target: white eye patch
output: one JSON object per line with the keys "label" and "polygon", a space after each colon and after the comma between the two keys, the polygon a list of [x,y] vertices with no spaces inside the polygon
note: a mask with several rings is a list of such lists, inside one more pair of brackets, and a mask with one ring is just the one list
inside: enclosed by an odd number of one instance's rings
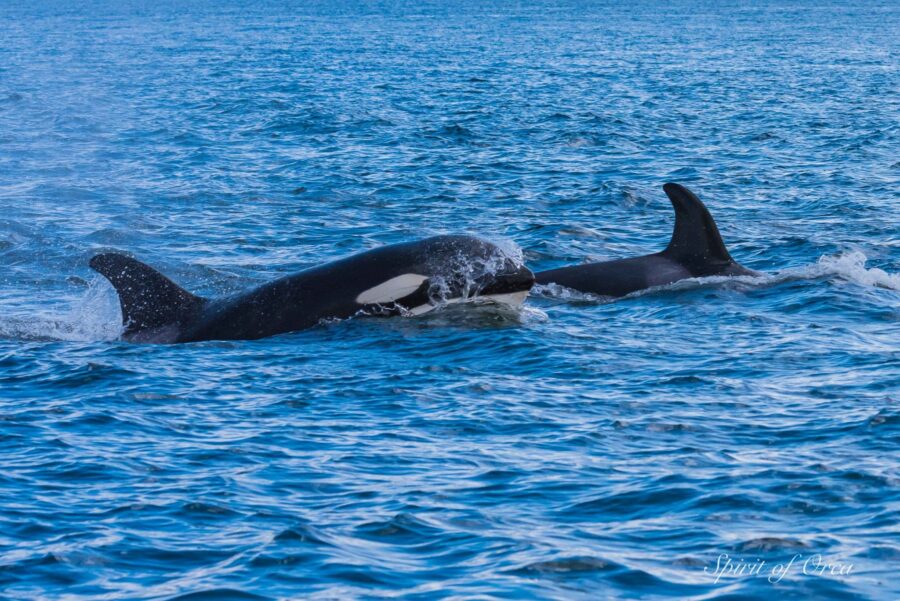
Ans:
{"label": "white eye patch", "polygon": [[356,299],[357,303],[362,305],[371,304],[385,304],[402,298],[416,291],[428,277],[419,274],[407,273],[390,279],[360,293]]}

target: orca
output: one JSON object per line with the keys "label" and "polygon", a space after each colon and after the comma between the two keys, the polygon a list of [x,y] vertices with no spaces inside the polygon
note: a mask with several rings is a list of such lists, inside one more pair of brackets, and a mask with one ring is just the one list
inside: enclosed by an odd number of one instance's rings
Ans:
{"label": "orca", "polygon": [[133,342],[177,343],[210,340],[250,340],[310,328],[325,320],[350,318],[356,315],[421,315],[445,303],[482,299],[513,306],[522,304],[534,282],[534,273],[493,244],[474,237],[448,235],[381,247],[284,277],[233,296],[209,299],[191,294],[154,269],[135,259],[119,253],[98,254],[90,260],[90,267],[108,279],[118,293],[124,329],[122,339]]}
{"label": "orca", "polygon": [[663,187],[675,210],[675,225],[671,240],[664,251],[643,256],[560,268],[535,273],[536,283],[541,285],[556,284],[582,292],[605,296],[620,297],[644,289],[673,283],[682,279],[713,276],[754,276],[760,274],[738,264],[730,255],[723,242],[715,222],[709,211],[697,196],[685,187],[674,183],[666,183]]}

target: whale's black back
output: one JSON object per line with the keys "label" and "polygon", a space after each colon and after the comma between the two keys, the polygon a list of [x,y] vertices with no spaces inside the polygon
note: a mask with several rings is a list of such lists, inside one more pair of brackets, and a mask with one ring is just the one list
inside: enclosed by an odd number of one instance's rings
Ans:
{"label": "whale's black back", "polygon": [[607,296],[622,296],[647,288],[665,285],[685,278],[718,275],[751,275],[755,273],[735,262],[726,248],[712,215],[698,197],[685,187],[672,183],[666,183],[664,189],[672,204],[676,217],[672,236],[666,249],[660,252],[638,257],[561,268],[535,273],[536,283],[544,285],[553,283],[584,292]]}
{"label": "whale's black back", "polygon": [[507,256],[495,245],[470,236],[437,236],[427,239],[381,247],[287,276],[230,297],[204,299],[188,292],[154,269],[129,256],[113,253],[97,254],[89,265],[108,279],[118,292],[124,325],[123,339],[145,342],[184,342],[204,340],[255,339],[308,328],[325,319],[343,319],[358,314],[387,315],[434,306],[435,298],[448,294],[447,298],[469,297],[483,292],[487,296],[529,291],[534,281],[532,272]]}

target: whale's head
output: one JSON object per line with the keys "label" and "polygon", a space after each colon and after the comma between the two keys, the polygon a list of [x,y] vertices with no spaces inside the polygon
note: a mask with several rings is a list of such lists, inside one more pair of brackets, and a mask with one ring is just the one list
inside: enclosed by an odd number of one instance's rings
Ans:
{"label": "whale's head", "polygon": [[487,301],[517,306],[523,302],[534,283],[534,275],[516,254],[485,240],[468,236],[440,236],[416,242],[379,249],[380,253],[391,253],[394,270],[382,276],[376,285],[368,287],[355,298],[359,305],[386,307],[397,306],[413,314],[424,313],[444,304],[474,301]]}
{"label": "whale's head", "polygon": [[464,302],[472,300],[487,300],[517,306],[524,300],[534,283],[534,274],[526,267],[518,254],[485,240],[467,236],[444,236],[434,239],[434,249],[428,262],[431,303]]}
{"label": "whale's head", "polygon": [[[521,260],[502,254],[498,256],[493,256],[485,262],[475,261],[475,268],[449,280],[449,287],[446,291],[447,298],[459,302],[470,300],[484,300],[516,307],[524,301],[535,282],[534,273],[523,264]],[[499,253],[504,252],[496,248]]]}

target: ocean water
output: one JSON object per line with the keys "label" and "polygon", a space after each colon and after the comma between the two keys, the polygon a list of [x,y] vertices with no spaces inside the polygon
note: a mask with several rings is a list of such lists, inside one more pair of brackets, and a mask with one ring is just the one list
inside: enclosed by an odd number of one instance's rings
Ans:
{"label": "ocean water", "polygon": [[[0,25],[0,597],[6,599],[604,599],[896,599],[900,556],[900,5],[894,2],[302,2],[1,2]],[[114,290],[86,265],[96,251],[129,251],[201,295],[224,294],[376,246],[443,233],[474,233],[519,249],[533,269],[656,252],[668,242],[674,215],[660,187],[669,180],[692,187],[709,206],[734,257],[761,277],[691,281],[613,301],[552,288],[537,291],[520,311],[456,306],[421,318],[354,319],[259,341],[144,346],[119,342],[120,319]]]}

